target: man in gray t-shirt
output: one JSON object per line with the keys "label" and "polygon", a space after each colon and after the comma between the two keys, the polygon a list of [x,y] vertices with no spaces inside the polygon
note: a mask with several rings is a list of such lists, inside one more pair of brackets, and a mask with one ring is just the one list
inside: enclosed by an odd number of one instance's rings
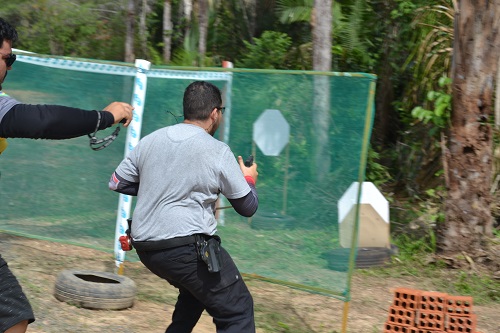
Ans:
{"label": "man in gray t-shirt", "polygon": [[249,217],[254,214],[258,206],[258,199],[255,185],[258,174],[256,164],[246,167],[240,155],[237,161],[227,145],[213,137],[220,123],[224,110],[220,90],[212,84],[199,80],[186,87],[183,101],[184,123],[160,129],[143,138],[129,155],[120,163],[110,180],[110,189],[129,195],[138,195],[131,230],[132,243],[144,265],[154,273],[179,289],[179,297],[167,332],[191,332],[205,309],[212,317],[219,333],[240,333],[255,332],[253,300],[238,270],[229,254],[220,245],[220,239],[216,234],[215,205],[219,194],[223,194],[239,214]]}

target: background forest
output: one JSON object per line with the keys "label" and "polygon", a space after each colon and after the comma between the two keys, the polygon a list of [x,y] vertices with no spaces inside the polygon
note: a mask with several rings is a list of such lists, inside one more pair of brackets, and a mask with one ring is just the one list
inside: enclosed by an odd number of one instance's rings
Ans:
{"label": "background forest", "polygon": [[[453,26],[456,4],[450,0],[340,0],[331,4],[331,59],[326,68],[341,72],[363,72],[377,74],[376,111],[366,180],[374,182],[391,202],[391,224],[395,241],[402,247],[417,244],[420,251],[434,252],[436,248],[435,226],[446,218],[443,205],[446,194],[443,164],[443,137],[449,129],[452,106],[451,64],[454,36]],[[147,59],[156,65],[208,67],[220,67],[225,60],[233,62],[235,67],[292,70],[318,70],[314,63],[314,30],[325,13],[318,11],[320,1],[306,0],[109,0],[19,0],[1,5],[0,15],[16,27],[20,36],[16,48],[43,54],[132,62],[137,58]],[[493,233],[498,238],[498,208],[492,204]],[[496,173],[493,169],[491,193],[496,198]],[[494,118],[486,121],[494,128]]]}

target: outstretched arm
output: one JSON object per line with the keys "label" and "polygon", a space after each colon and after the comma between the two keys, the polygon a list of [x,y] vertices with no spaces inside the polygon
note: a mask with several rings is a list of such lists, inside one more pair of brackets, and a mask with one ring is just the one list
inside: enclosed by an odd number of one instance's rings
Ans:
{"label": "outstretched arm", "polygon": [[54,105],[39,105],[19,104],[15,105],[5,114],[0,123],[0,137],[10,138],[57,139],[67,139],[77,137],[91,133],[97,129],[101,130],[121,121],[122,119],[126,119],[125,126],[130,123],[132,116],[132,106],[126,103],[114,102],[107,106],[104,111],[88,111],[76,108]]}

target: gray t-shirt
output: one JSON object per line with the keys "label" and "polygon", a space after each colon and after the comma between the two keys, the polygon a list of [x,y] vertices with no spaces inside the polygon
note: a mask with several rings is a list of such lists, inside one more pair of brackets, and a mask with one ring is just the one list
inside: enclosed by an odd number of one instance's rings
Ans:
{"label": "gray t-shirt", "polygon": [[201,233],[211,235],[217,231],[217,224],[214,214],[216,201],[220,192],[228,199],[235,199],[243,197],[251,191],[233,154],[228,145],[214,138],[198,126],[182,123],[160,129],[141,139],[138,144],[116,169],[116,173],[128,181],[140,183],[131,231],[134,241],[153,241]]}
{"label": "gray t-shirt", "polygon": [[15,105],[20,104],[22,104],[16,100],[15,99],[10,97],[6,94],[1,91],[0,92],[0,122],[1,122],[6,113]]}

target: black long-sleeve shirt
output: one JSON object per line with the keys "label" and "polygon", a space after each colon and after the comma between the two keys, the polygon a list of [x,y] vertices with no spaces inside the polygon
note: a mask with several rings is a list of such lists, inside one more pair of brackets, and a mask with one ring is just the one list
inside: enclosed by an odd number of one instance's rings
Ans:
{"label": "black long-sleeve shirt", "polygon": [[110,127],[114,122],[114,117],[109,111],[98,111],[94,110],[90,111],[70,107],[55,105],[42,105],[16,104],[4,115],[0,122],[0,137],[7,138],[57,139],[68,139],[92,133],[96,130],[100,112],[101,117],[98,129],[101,130]]}

